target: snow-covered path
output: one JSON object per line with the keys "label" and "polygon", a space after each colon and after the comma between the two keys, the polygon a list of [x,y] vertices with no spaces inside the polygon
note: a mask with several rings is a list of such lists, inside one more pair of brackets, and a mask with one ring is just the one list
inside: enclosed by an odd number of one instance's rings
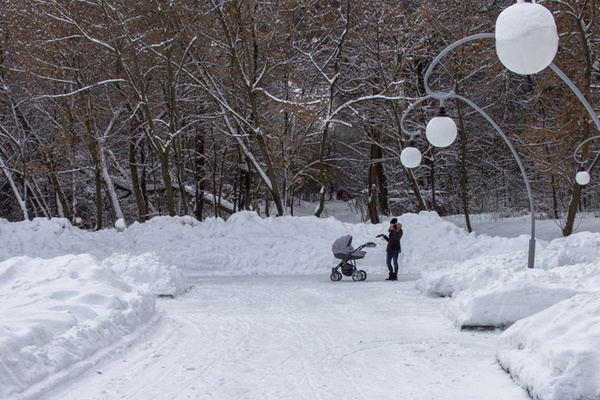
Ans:
{"label": "snow-covered path", "polygon": [[158,305],[164,314],[161,320],[130,348],[116,357],[104,362],[43,398],[48,400],[85,399],[309,399],[499,399],[524,400],[529,398],[498,366],[494,357],[495,345],[499,332],[460,332],[441,314],[440,309],[447,300],[423,297],[415,288],[409,276],[402,282],[384,282],[382,276],[369,277],[366,282],[354,282],[345,277],[342,282],[331,283],[327,276],[291,276],[198,277],[195,292],[173,300],[160,300]]}

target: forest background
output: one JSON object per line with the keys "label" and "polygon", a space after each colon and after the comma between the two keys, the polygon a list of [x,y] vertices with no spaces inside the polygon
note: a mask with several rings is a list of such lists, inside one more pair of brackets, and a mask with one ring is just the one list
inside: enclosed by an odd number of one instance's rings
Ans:
{"label": "forest background", "polygon": [[[100,229],[121,219],[128,224],[158,215],[193,215],[199,220],[215,216],[224,218],[238,210],[254,210],[263,215],[294,214],[294,205],[303,200],[317,203],[316,216],[322,216],[326,199],[347,198],[374,224],[381,216],[433,209],[441,215],[465,214],[468,230],[470,213],[516,215],[529,212],[527,192],[515,158],[488,122],[464,104],[449,102],[448,110],[460,129],[457,143],[445,149],[432,148],[421,135],[414,143],[424,154],[424,165],[410,171],[401,165],[399,155],[410,139],[398,126],[403,112],[417,98],[425,94],[422,77],[435,56],[450,43],[472,34],[493,32],[496,16],[515,1],[377,0],[219,0],[1,0],[0,19],[0,217],[12,221],[59,215],[87,229]],[[584,147],[582,156],[591,160],[592,182],[583,189],[573,179],[579,167],[572,155],[578,144],[597,133],[589,116],[570,89],[548,70],[533,76],[519,76],[503,68],[495,54],[493,39],[464,44],[443,60],[431,79],[433,87],[453,90],[484,108],[506,132],[523,161],[531,183],[538,217],[560,219],[565,236],[571,233],[577,211],[598,212],[600,183],[593,172],[597,147]],[[540,1],[555,14],[560,37],[559,52],[555,62],[575,83],[596,110],[600,100],[600,27],[598,2],[581,0]],[[438,106],[430,101],[408,116],[411,129],[423,128]]]}

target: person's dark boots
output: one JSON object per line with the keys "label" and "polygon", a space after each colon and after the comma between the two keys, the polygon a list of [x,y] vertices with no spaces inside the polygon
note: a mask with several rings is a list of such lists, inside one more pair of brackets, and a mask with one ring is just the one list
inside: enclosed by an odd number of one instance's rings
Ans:
{"label": "person's dark boots", "polygon": [[390,281],[393,280],[393,273],[390,272],[388,278],[386,278],[386,281]]}
{"label": "person's dark boots", "polygon": [[391,280],[396,281],[398,280],[397,275],[397,273],[393,273],[392,275],[391,273]]}

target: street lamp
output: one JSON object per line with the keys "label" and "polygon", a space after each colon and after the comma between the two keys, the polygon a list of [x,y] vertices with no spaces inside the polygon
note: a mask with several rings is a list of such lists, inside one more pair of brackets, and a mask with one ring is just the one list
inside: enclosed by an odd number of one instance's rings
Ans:
{"label": "street lamp", "polygon": [[416,148],[412,146],[405,147],[402,151],[400,157],[401,162],[405,167],[410,168],[415,168],[421,163],[422,157],[420,150]]}
{"label": "street lamp", "polygon": [[449,146],[453,143],[457,136],[457,127],[454,121],[445,113],[445,100],[440,100],[440,104],[439,111],[436,117],[435,117],[429,121],[426,127],[426,137],[431,144],[436,147],[444,148]]}
{"label": "street lamp", "polygon": [[[586,109],[600,132],[600,121],[595,112],[583,95],[568,77],[552,63],[558,49],[558,35],[554,18],[551,12],[542,5],[529,1],[518,0],[517,4],[513,5],[502,11],[497,19],[495,33],[497,55],[504,66],[513,72],[524,75],[535,74],[549,67],[568,85]],[[584,186],[590,182],[591,176],[589,170],[584,170],[577,173],[575,179],[579,185]],[[585,143],[600,139],[599,135],[583,141],[574,152],[574,158],[582,167],[585,162],[578,160],[577,155]],[[596,165],[598,158],[597,154],[596,159],[592,165]]]}
{"label": "street lamp", "polygon": [[[528,268],[534,268],[535,248],[535,210],[533,198],[526,171],[515,149],[497,123],[482,109],[468,99],[453,92],[433,92],[429,85],[429,78],[434,68],[445,55],[455,48],[469,41],[495,38],[496,52],[502,64],[512,72],[523,75],[535,74],[549,67],[569,86],[585,107],[600,131],[600,121],[585,98],[569,78],[557,67],[552,62],[558,50],[558,35],[554,18],[551,12],[543,6],[532,1],[517,0],[517,2],[500,13],[496,21],[495,34],[488,33],[472,35],[455,42],[442,51],[429,66],[424,77],[424,85],[427,95],[414,102],[404,113],[400,122],[402,131],[411,137],[411,144],[420,132],[408,132],[403,125],[406,115],[419,104],[431,98],[440,100],[440,112],[426,125],[426,139],[435,147],[447,147],[456,139],[456,124],[445,114],[445,102],[450,99],[456,99],[467,103],[486,119],[506,143],[516,160],[525,184],[529,200],[531,219],[531,236],[529,244]],[[401,162],[408,168],[415,168],[416,158],[401,157]],[[576,178],[578,182],[589,182],[589,172],[581,171]]]}
{"label": "street lamp", "polygon": [[[445,113],[445,102],[450,99],[463,101],[473,108],[491,124],[510,149],[518,165],[525,184],[529,200],[531,219],[531,236],[529,244],[528,268],[533,268],[535,255],[535,211],[532,193],[525,169],[516,151],[507,137],[495,121],[482,109],[468,99],[453,92],[433,92],[429,85],[429,78],[434,68],[445,55],[455,48],[470,41],[482,39],[495,39],[497,55],[504,66],[511,71],[523,75],[538,73],[548,67],[557,74],[578,98],[587,111],[600,132],[600,120],[587,100],[572,81],[552,62],[558,50],[558,36],[554,19],[551,12],[543,6],[532,1],[517,0],[517,2],[503,11],[496,21],[495,34],[487,33],[471,35],[455,42],[442,51],[429,66],[424,77],[424,85],[427,95],[418,99],[405,110],[400,122],[401,130],[411,137],[411,147],[404,148],[414,157],[401,157],[401,161],[408,169],[418,166],[416,154],[420,162],[421,154],[412,144],[415,138],[420,132],[409,132],[404,125],[405,117],[419,104],[429,99],[436,99],[440,101],[440,112],[427,124],[426,137],[431,144],[437,147],[447,147],[456,139],[456,124]],[[589,170],[579,171],[576,177],[577,184],[584,185],[590,182]],[[595,136],[584,141],[575,149],[574,158],[583,167],[585,162],[578,159],[579,150],[591,140],[599,140],[600,136]],[[598,152],[592,166],[600,161],[600,152]]]}
{"label": "street lamp", "polygon": [[534,74],[540,72],[551,64],[558,50],[558,36],[555,22],[552,13],[541,4],[520,1],[501,12],[496,21],[495,34],[497,55],[504,66],[513,72],[524,75]]}
{"label": "street lamp", "polygon": [[588,184],[590,182],[591,178],[589,172],[585,171],[581,171],[576,174],[576,181],[579,185],[584,186]]}

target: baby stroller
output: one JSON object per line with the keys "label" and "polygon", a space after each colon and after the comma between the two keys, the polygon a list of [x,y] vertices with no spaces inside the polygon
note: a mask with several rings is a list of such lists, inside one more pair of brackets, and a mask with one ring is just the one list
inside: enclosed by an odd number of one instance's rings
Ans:
{"label": "baby stroller", "polygon": [[334,257],[341,260],[337,266],[332,268],[330,279],[333,281],[339,281],[343,278],[342,274],[346,276],[351,276],[354,281],[364,281],[367,277],[367,273],[363,270],[358,270],[356,267],[356,262],[355,260],[364,258],[366,251],[362,251],[363,248],[368,247],[376,247],[376,243],[369,242],[362,245],[355,249],[351,245],[353,236],[347,235],[339,238],[332,244],[332,250]]}

